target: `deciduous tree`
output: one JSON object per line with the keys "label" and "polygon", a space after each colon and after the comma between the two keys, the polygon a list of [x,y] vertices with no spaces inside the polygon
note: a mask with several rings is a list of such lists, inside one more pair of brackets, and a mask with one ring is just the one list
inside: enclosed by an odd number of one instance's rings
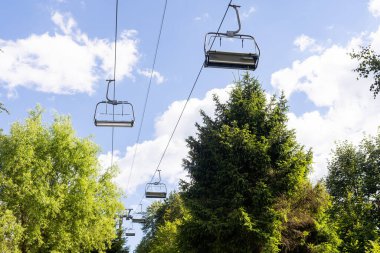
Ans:
{"label": "deciduous tree", "polygon": [[363,252],[373,243],[379,240],[380,212],[380,131],[377,136],[371,137],[372,136],[365,137],[358,147],[348,142],[344,142],[337,145],[328,164],[329,172],[327,179],[328,192],[333,196],[333,207],[332,211],[334,220],[338,221],[339,235],[342,240],[342,244],[340,248],[341,252]]}
{"label": "deciduous tree", "polygon": [[12,211],[5,209],[5,206],[2,204],[0,204],[0,252],[6,252],[21,253],[18,246],[21,240],[22,232],[23,230],[21,226],[17,221],[15,216],[13,215]]}
{"label": "deciduous tree", "polygon": [[42,111],[38,106],[23,123],[13,123],[9,134],[0,134],[0,201],[4,206],[15,218],[14,222],[22,227],[22,235],[17,248],[22,252],[88,252],[92,250],[104,251],[108,247],[115,236],[115,215],[122,209],[122,205],[119,201],[120,193],[112,180],[115,175],[115,167],[102,172],[97,158],[99,148],[88,138],[80,138],[76,137],[69,118],[65,116],[57,116],[51,125],[47,126],[42,123]]}
{"label": "deciduous tree", "polygon": [[356,59],[360,62],[359,63],[358,67],[353,70],[358,73],[359,73],[359,77],[362,78],[373,78],[373,82],[370,86],[370,91],[372,91],[375,99],[376,97],[380,91],[380,55],[376,54],[374,50],[372,50],[370,46],[366,46],[368,47],[362,47],[361,51],[359,52],[353,52],[350,54],[352,58]]}

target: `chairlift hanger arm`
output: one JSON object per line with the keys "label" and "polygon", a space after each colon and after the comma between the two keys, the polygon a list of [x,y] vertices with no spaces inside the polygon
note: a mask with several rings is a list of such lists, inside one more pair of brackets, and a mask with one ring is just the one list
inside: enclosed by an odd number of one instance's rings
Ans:
{"label": "chairlift hanger arm", "polygon": [[238,9],[240,6],[236,5],[231,5],[230,3],[229,7],[235,8],[234,9],[236,13],[238,24],[238,29],[235,31],[228,31],[226,32],[227,36],[232,37],[239,33],[239,32],[241,29],[241,25],[240,18],[239,14]]}
{"label": "chairlift hanger arm", "polygon": [[158,170],[159,175],[159,179],[158,183],[162,182],[161,181],[161,177],[160,172],[162,170]]}
{"label": "chairlift hanger arm", "polygon": [[109,93],[109,87],[112,82],[113,82],[114,86],[115,84],[115,79],[107,79],[106,81],[108,82],[107,87],[106,97],[107,101],[112,102],[116,103],[114,102],[117,100],[111,99],[110,99],[108,95]]}

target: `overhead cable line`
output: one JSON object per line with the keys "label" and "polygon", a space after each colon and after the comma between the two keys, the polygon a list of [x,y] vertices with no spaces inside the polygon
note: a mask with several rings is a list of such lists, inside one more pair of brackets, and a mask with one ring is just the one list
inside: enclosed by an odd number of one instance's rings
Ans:
{"label": "overhead cable line", "polygon": [[144,104],[141,122],[139,128],[136,141],[135,143],[135,147],[129,174],[127,182],[127,188],[128,186],[131,178],[135,160],[137,152],[137,148],[140,141],[140,138],[143,124],[145,116],[146,109],[149,97],[151,86],[152,81],[154,73],[157,56],[162,32],[167,6],[167,0],[165,0],[164,8],[162,16],[161,21],[158,37],[156,45],[154,57],[152,66],[148,85],[145,99]]}
{"label": "overhead cable line", "polygon": [[[196,77],[188,96],[184,105],[177,121],[172,132],[163,152],[161,156],[158,164],[152,177],[151,178],[150,183],[152,182],[162,162],[164,157],[166,154],[168,148],[177,128],[185,110],[191,97],[196,85],[204,67],[203,62],[202,60],[202,64],[200,69]],[[229,8],[232,2],[232,0],[230,0],[222,19],[217,30],[217,34],[219,32],[222,25],[227,14]],[[139,204],[142,204],[142,202],[145,196],[145,191],[144,194],[141,199]],[[210,49],[211,49],[215,41],[215,37],[211,44]]]}
{"label": "overhead cable line", "polygon": [[[113,79],[114,83],[113,96],[113,100],[115,100],[116,86],[116,75],[117,57],[117,41],[118,23],[118,0],[116,0],[115,17],[115,25],[114,44],[114,64]],[[112,125],[112,139],[111,143],[112,148],[111,155],[111,166],[113,165],[114,149],[114,128]],[[114,110],[115,110],[114,106],[112,107],[113,113],[113,121],[114,119]]]}

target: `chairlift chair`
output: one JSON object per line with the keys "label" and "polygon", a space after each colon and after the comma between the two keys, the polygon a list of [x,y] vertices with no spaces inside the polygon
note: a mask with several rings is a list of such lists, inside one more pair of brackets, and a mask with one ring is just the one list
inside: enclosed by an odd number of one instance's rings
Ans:
{"label": "chairlift chair", "polygon": [[[125,235],[129,237],[135,236],[135,229],[133,227],[133,223],[132,221],[130,227],[127,227],[126,232],[125,230]],[[129,214],[128,215],[129,217]]]}
{"label": "chairlift chair", "polygon": [[135,215],[132,216],[132,222],[135,223],[145,224],[146,220],[145,217],[146,213],[142,211],[142,204],[140,204],[140,212],[136,212]]}
{"label": "chairlift chair", "polygon": [[[127,220],[129,220],[131,216],[130,214],[132,210],[133,209],[126,209],[126,212],[123,214],[119,215],[118,228],[118,230],[120,230],[122,229],[123,221],[124,217]],[[131,227],[127,227],[125,235],[128,236],[135,236],[135,231],[133,227],[133,223],[131,223]]]}
{"label": "chairlift chair", "polygon": [[160,170],[158,170],[159,174],[159,181],[150,183],[149,182],[146,186],[145,193],[145,197],[148,198],[166,198],[167,194],[167,189],[165,184],[161,182]]}
{"label": "chairlift chair", "polygon": [[[206,34],[204,44],[205,59],[204,63],[204,67],[229,68],[235,69],[254,70],[257,68],[259,60],[260,54],[260,50],[256,42],[254,37],[250,35],[238,34],[241,28],[240,19],[238,9],[241,6],[233,5],[228,6],[233,7],[236,13],[239,27],[237,31],[228,31],[225,33],[219,33],[211,32]],[[249,46],[249,52],[244,52],[212,50],[211,47],[217,39],[221,42],[223,39],[240,40],[244,49],[244,42],[247,41]],[[212,41],[210,49],[207,49],[207,45]]]}
{"label": "chairlift chair", "polygon": [[135,230],[132,228],[127,228],[125,234],[126,236],[130,237],[135,236]]}
{"label": "chairlift chair", "polygon": [[95,126],[104,127],[133,127],[135,119],[133,106],[130,102],[126,101],[119,101],[114,99],[110,99],[108,95],[110,84],[115,80],[107,80],[108,82],[107,87],[106,100],[97,103],[95,110],[94,117],[94,122]]}
{"label": "chairlift chair", "polygon": [[132,221],[134,223],[145,224],[146,220],[144,217],[137,217],[133,216]]}

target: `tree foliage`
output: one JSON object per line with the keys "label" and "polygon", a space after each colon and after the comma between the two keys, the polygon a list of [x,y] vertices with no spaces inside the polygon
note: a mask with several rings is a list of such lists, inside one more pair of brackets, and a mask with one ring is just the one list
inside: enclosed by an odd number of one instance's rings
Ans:
{"label": "tree foliage", "polygon": [[[277,206],[279,201],[290,199],[304,189],[312,159],[312,154],[297,143],[294,131],[286,129],[287,118],[286,114],[288,110],[284,96],[279,98],[273,97],[268,101],[265,94],[257,80],[250,77],[247,73],[234,87],[227,102],[223,105],[215,96],[216,108],[214,119],[202,112],[203,120],[203,125],[196,124],[198,132],[196,137],[189,137],[187,141],[190,150],[188,157],[184,162],[184,167],[189,173],[191,182],[184,186],[184,202],[190,213],[190,217],[184,221],[180,228],[179,244],[183,252],[279,252],[284,241],[286,212]],[[309,220],[313,227],[317,227],[316,219]],[[318,214],[320,209],[308,208],[315,212],[309,215]],[[327,243],[321,239],[318,243]],[[317,207],[324,204],[316,203]]]}
{"label": "tree foliage", "polygon": [[171,193],[168,199],[163,202],[153,202],[152,205],[147,208],[146,222],[143,228],[144,234],[145,234],[142,240],[136,249],[136,253],[176,253],[181,252],[178,243],[178,227],[188,215],[181,197],[180,193]]}
{"label": "tree foliage", "polygon": [[22,235],[16,248],[22,252],[88,252],[92,250],[104,251],[110,244],[115,235],[115,214],[123,208],[119,201],[120,193],[112,181],[115,174],[115,168],[111,168],[104,173],[100,173],[100,167],[97,160],[98,148],[90,139],[76,137],[69,118],[64,116],[57,116],[51,126],[42,125],[42,111],[38,106],[23,123],[13,123],[9,135],[0,134],[0,200],[5,209],[9,210],[15,218],[14,222],[21,226]]}
{"label": "tree foliage", "polygon": [[13,214],[12,211],[5,209],[4,205],[0,204],[0,252],[10,252],[19,253],[20,251],[18,247],[19,243],[20,243],[23,229],[22,230],[21,224],[17,222],[16,218]]}
{"label": "tree foliage", "polygon": [[116,233],[117,237],[112,240],[110,248],[106,250],[106,253],[129,253],[129,249],[126,245],[127,241],[126,237],[124,235],[126,229],[122,228],[123,227],[118,227]]}
{"label": "tree foliage", "polygon": [[343,242],[340,248],[342,252],[363,252],[373,244],[375,248],[379,239],[380,215],[380,130],[378,135],[374,137],[369,136],[364,138],[360,145],[356,147],[348,142],[344,142],[338,145],[335,149],[332,157],[328,164],[329,170],[329,174],[327,178],[327,185],[329,192],[332,196],[334,205],[332,211],[333,217],[338,223],[338,228],[339,235]]}
{"label": "tree foliage", "polygon": [[282,235],[281,240],[281,252],[327,252],[331,253],[335,252],[339,252],[337,248],[341,242],[336,232],[336,228],[335,224],[330,218],[328,211],[331,206],[331,202],[330,197],[325,188],[324,184],[318,183],[313,187],[310,183],[305,181],[303,187],[295,194],[286,198],[280,198],[276,205],[278,209],[282,211],[284,218],[281,231]]}
{"label": "tree foliage", "polygon": [[364,78],[373,77],[373,82],[370,87],[370,91],[374,93],[374,98],[377,98],[376,97],[380,91],[380,55],[376,54],[371,48],[372,47],[368,46],[366,47],[362,47],[360,52],[353,52],[350,54],[353,59],[357,59],[359,61],[359,65],[358,66],[354,71],[358,73],[360,78]]}

